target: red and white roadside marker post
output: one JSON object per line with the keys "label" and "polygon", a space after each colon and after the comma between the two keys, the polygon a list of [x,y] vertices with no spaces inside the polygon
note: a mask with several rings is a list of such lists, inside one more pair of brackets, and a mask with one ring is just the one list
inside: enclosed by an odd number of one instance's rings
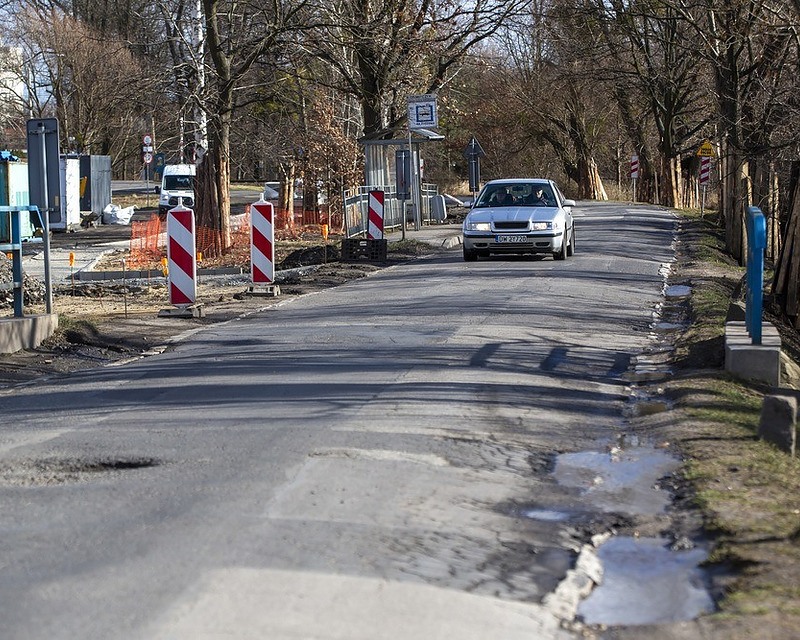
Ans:
{"label": "red and white roadside marker post", "polygon": [[701,218],[703,217],[707,185],[710,181],[711,165],[711,159],[716,157],[714,148],[710,140],[705,139],[697,151],[697,156],[700,157],[699,178],[699,183],[702,188],[701,201]]}
{"label": "red and white roadside marker post", "polygon": [[369,192],[368,207],[368,219],[367,238],[370,240],[384,240],[384,191],[380,190],[374,190]]}
{"label": "red and white roadside marker post", "polygon": [[632,180],[633,184],[633,202],[636,203],[636,182],[639,176],[639,159],[638,155],[632,155],[630,165],[630,176]]}
{"label": "red and white roadside marker post", "polygon": [[197,290],[197,269],[195,256],[196,236],[194,211],[180,204],[167,212],[167,273],[169,296],[169,302],[176,308],[162,310],[158,316],[179,317],[204,317],[205,313],[201,305],[196,304]]}
{"label": "red and white roadside marker post", "polygon": [[711,161],[711,157],[700,157],[699,183],[701,187],[701,218],[703,217],[706,198],[706,194],[707,186],[710,180]]}
{"label": "red and white roadside marker post", "polygon": [[274,284],[275,274],[274,227],[274,209],[273,204],[262,199],[252,204],[250,208],[251,223],[250,228],[250,241],[251,285],[247,292],[252,295],[275,296],[280,294],[280,287]]}

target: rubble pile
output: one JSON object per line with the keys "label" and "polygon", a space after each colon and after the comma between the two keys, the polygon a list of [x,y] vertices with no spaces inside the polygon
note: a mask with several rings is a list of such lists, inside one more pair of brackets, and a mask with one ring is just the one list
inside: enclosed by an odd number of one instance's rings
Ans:
{"label": "rubble pile", "polygon": [[[4,254],[0,252],[0,307],[5,308],[13,308],[14,294],[12,285],[13,281],[13,272],[12,261]],[[23,301],[24,305],[38,304],[44,302],[46,295],[46,291],[45,284],[37,279],[23,272]]]}

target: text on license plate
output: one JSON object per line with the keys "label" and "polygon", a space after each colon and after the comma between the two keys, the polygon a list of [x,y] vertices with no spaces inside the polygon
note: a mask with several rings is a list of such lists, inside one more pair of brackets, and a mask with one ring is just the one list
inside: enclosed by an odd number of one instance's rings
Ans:
{"label": "text on license plate", "polygon": [[497,235],[495,239],[496,243],[523,243],[529,241],[528,237],[524,235]]}

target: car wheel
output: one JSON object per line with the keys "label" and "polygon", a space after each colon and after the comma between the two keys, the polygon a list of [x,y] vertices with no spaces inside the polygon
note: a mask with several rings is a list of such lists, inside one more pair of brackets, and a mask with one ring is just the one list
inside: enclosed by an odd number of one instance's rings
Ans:
{"label": "car wheel", "polygon": [[570,241],[568,246],[567,253],[568,256],[573,256],[575,252],[576,238],[574,227],[574,223],[571,230]]}
{"label": "car wheel", "polygon": [[478,255],[477,251],[467,249],[465,246],[463,249],[463,260],[469,262],[473,262],[478,260]]}

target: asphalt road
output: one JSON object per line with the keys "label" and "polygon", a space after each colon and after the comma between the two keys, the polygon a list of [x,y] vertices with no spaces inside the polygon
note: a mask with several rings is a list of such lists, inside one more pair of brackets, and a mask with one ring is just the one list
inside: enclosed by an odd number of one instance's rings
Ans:
{"label": "asphalt road", "polygon": [[[555,453],[603,448],[617,434],[629,391],[624,376],[631,357],[652,344],[653,311],[662,299],[663,265],[671,261],[675,218],[660,209],[593,204],[576,209],[577,253],[566,261],[502,259],[463,263],[459,250],[380,271],[374,276],[316,294],[288,300],[260,314],[188,335],[175,350],[132,363],[19,388],[0,395],[4,427],[0,445],[0,615],[3,638],[364,638],[572,638],[558,623],[575,612],[569,596],[559,609],[548,598],[573,567],[589,526],[599,527],[612,516],[584,500],[579,489],[556,482],[551,474]],[[522,517],[523,508],[569,511],[568,520]]]}

